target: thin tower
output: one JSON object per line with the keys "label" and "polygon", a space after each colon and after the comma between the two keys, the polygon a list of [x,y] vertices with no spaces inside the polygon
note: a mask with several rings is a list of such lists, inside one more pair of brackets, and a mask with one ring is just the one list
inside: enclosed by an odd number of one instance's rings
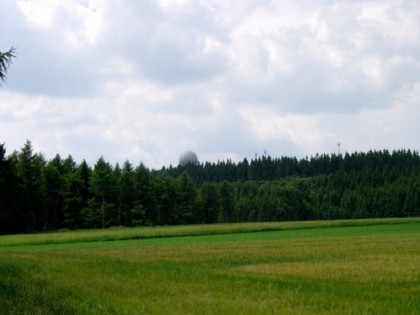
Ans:
{"label": "thin tower", "polygon": [[341,142],[339,141],[337,142],[338,150],[338,155],[341,155]]}

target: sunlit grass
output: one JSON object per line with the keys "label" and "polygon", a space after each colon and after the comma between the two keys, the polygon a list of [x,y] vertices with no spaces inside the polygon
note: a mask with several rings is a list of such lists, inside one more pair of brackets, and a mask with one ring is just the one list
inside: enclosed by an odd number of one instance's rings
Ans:
{"label": "sunlit grass", "polygon": [[416,314],[420,307],[420,222],[402,224],[284,230],[265,232],[210,235],[107,242],[71,243],[51,245],[6,246],[0,253],[0,308],[11,314]]}
{"label": "sunlit grass", "polygon": [[26,245],[49,244],[58,244],[78,242],[90,242],[141,239],[199,235],[222,234],[241,233],[250,232],[316,228],[368,225],[395,224],[414,222],[420,222],[420,218],[382,218],[378,219],[364,219],[342,220],[318,221],[265,222],[257,223],[245,223],[194,225],[165,226],[147,227],[135,227],[131,228],[121,227],[106,229],[69,231],[61,231],[45,233],[41,233],[14,235],[0,235],[0,249],[5,246]]}

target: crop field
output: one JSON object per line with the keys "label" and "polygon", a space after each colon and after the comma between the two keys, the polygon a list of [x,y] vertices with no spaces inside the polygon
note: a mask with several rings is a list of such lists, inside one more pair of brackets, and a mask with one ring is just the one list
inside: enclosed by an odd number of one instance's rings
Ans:
{"label": "crop field", "polygon": [[9,314],[418,314],[420,309],[420,218],[394,219],[237,224],[136,228],[123,228],[87,231],[65,231],[52,233],[0,236],[0,313]]}

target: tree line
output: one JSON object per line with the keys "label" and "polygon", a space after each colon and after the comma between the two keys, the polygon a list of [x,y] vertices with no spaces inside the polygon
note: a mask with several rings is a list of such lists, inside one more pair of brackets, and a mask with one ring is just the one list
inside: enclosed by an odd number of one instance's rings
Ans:
{"label": "tree line", "polygon": [[142,163],[134,167],[129,161],[113,166],[101,157],[91,166],[84,161],[76,163],[71,156],[63,158],[58,155],[48,161],[42,153],[35,153],[29,140],[20,150],[7,155],[5,145],[0,145],[0,234],[65,229],[79,229],[102,228],[114,226],[166,225],[202,223],[325,219],[420,216],[420,158],[418,152],[409,150],[387,151],[373,151],[340,155],[322,155],[301,159],[287,157],[275,158],[266,155],[235,163],[229,160],[216,163],[204,163],[150,170]]}

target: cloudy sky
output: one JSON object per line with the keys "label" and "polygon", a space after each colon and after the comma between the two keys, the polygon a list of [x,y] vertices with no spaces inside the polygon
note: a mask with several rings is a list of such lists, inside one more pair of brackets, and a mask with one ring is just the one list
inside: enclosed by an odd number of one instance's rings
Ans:
{"label": "cloudy sky", "polygon": [[0,143],[5,143],[8,153],[21,148],[27,139],[50,160],[58,153],[64,158],[70,153],[77,162],[86,159],[92,166],[101,155],[113,164],[127,160],[136,165],[142,161],[150,168],[177,165],[180,152],[189,149],[195,151],[201,161],[240,160],[267,153],[273,156],[310,156],[319,153],[338,152],[337,141],[341,142],[342,152],[408,148],[420,151],[420,1],[404,0],[169,0],[0,0],[0,52],[17,46],[17,56],[7,74],[7,80],[0,88]]}

